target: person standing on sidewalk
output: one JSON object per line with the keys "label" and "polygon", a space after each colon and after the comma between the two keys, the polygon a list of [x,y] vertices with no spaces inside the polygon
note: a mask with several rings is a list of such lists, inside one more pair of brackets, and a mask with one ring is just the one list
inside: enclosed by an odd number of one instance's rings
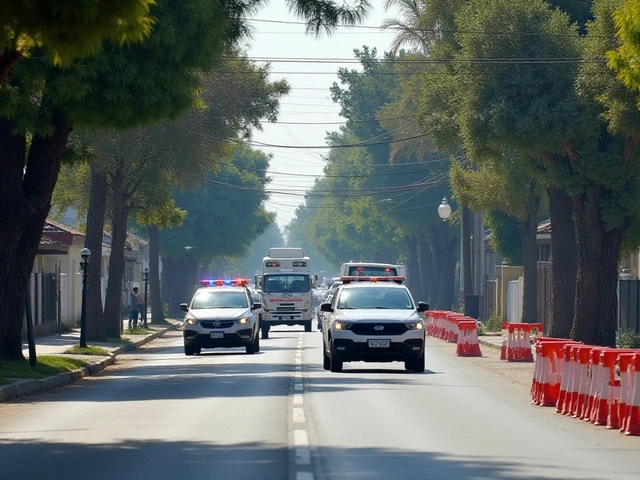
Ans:
{"label": "person standing on sidewalk", "polygon": [[128,326],[130,330],[132,329],[137,329],[138,317],[139,317],[140,307],[144,304],[144,300],[142,296],[138,292],[138,287],[134,287],[129,295],[129,322]]}

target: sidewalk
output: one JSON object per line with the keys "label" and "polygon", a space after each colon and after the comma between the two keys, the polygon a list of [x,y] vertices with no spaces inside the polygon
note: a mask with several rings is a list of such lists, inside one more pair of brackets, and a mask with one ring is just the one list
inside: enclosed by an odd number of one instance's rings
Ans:
{"label": "sidewalk", "polygon": [[[145,335],[133,335],[126,332],[128,321],[124,320],[122,338],[129,342],[108,343],[94,342],[87,342],[91,346],[101,347],[108,352],[109,356],[65,354],[64,352],[76,345],[79,345],[80,331],[75,329],[72,333],[39,337],[35,339],[37,356],[52,355],[62,355],[83,360],[89,363],[87,367],[69,372],[65,372],[41,379],[23,379],[15,380],[11,384],[0,386],[0,403],[13,398],[38,392],[42,390],[59,386],[76,381],[90,375],[94,375],[108,366],[113,365],[117,355],[133,350],[163,335],[168,331],[177,329],[181,321],[173,319],[167,319],[168,324],[158,326],[149,324],[147,329],[153,331]],[[23,353],[26,359],[29,353],[26,341],[23,345]]]}

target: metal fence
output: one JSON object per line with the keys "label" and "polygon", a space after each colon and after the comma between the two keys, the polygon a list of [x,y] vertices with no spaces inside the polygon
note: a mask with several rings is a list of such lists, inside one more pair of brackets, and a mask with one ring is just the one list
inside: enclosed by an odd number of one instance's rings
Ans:
{"label": "metal fence", "polygon": [[624,331],[632,330],[637,333],[640,332],[640,280],[618,280],[618,328]]}
{"label": "metal fence", "polygon": [[29,302],[30,301],[32,320],[35,334],[40,335],[53,333],[59,331],[59,304],[58,285],[57,278],[55,273],[35,273],[31,275],[29,288],[30,294]]}

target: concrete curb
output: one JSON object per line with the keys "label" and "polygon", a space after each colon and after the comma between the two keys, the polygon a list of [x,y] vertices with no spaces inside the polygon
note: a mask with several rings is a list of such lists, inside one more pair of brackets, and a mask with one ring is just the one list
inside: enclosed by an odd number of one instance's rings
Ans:
{"label": "concrete curb", "polygon": [[150,334],[141,339],[118,348],[111,352],[110,357],[101,360],[90,364],[88,366],[68,372],[64,372],[48,377],[41,379],[31,379],[17,380],[8,385],[0,386],[0,403],[19,397],[25,396],[74,382],[89,376],[95,375],[107,367],[115,364],[116,356],[123,353],[137,349],[137,348],[163,336],[168,331],[176,330],[180,324],[178,323]]}
{"label": "concrete curb", "polygon": [[487,340],[485,340],[481,337],[479,337],[479,342],[480,344],[491,348],[500,350],[502,347],[501,345],[494,343],[491,342]]}

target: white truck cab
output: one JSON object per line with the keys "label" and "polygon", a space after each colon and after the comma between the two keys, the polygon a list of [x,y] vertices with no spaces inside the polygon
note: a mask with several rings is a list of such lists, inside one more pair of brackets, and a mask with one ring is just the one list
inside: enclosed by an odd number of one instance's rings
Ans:
{"label": "white truck cab", "polygon": [[313,294],[312,290],[315,282],[315,276],[311,274],[309,257],[305,256],[303,248],[281,247],[272,247],[262,261],[262,275],[256,277],[262,294],[264,304],[261,323],[262,339],[268,338],[270,327],[278,325],[304,325],[306,333],[312,330],[313,307]]}

